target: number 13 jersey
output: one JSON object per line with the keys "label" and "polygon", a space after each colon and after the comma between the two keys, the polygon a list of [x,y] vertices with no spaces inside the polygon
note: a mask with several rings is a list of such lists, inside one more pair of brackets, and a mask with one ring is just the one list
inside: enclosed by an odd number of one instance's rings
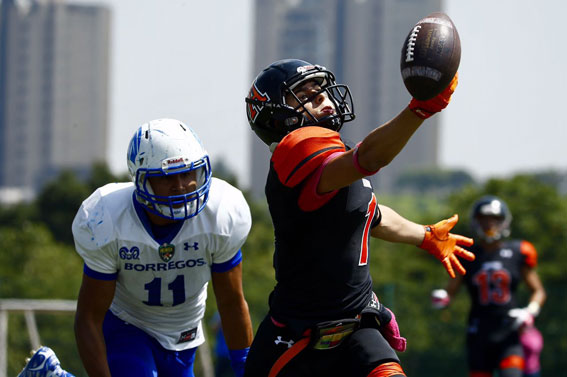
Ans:
{"label": "number 13 jersey", "polygon": [[499,248],[491,251],[484,250],[481,246],[476,244],[472,246],[471,250],[477,258],[471,262],[464,261],[463,266],[468,270],[464,278],[471,298],[471,309],[470,314],[471,318],[484,318],[505,317],[510,309],[518,307],[517,296],[518,285],[522,280],[522,269],[535,267],[537,263],[537,253],[533,245],[527,241],[513,240],[502,241]]}

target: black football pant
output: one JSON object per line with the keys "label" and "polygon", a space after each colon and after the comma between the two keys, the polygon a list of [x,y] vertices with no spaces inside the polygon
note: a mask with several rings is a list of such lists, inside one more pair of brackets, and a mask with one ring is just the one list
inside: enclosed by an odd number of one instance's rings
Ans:
{"label": "black football pant", "polygon": [[[399,362],[397,355],[377,329],[369,328],[364,328],[358,330],[343,341],[338,347],[327,350],[318,350],[307,347],[285,365],[277,377],[328,377],[332,376],[343,377],[347,376],[354,377],[365,377],[379,365],[388,362]],[[260,325],[256,334],[247,359],[244,377],[267,377],[274,363],[289,347],[290,341],[297,342],[300,338],[294,337],[288,328],[275,326],[268,314]]]}

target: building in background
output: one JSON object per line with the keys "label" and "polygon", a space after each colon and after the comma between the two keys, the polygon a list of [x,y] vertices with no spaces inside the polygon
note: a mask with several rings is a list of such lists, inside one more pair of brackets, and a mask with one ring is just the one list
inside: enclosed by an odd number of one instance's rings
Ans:
{"label": "building in background", "polygon": [[108,123],[109,52],[110,12],[107,7],[73,4],[60,0],[2,0],[1,5],[0,34],[0,186],[7,192],[23,192],[33,196],[47,180],[54,177],[62,168],[71,169],[79,173],[86,173],[94,161],[106,160]]}
{"label": "building in background", "polygon": [[[353,143],[360,141],[374,128],[396,115],[411,99],[403,84],[399,67],[402,45],[407,34],[419,19],[430,13],[442,10],[440,0],[255,0],[255,14],[253,74],[257,73],[273,61],[285,58],[297,58],[325,66],[336,74],[337,82],[348,84],[353,96],[356,119],[344,125],[341,133],[345,141]],[[432,117],[414,135],[405,148],[391,164],[372,177],[374,187],[380,192],[391,192],[398,175],[409,169],[438,166],[439,117]],[[251,190],[257,196],[262,195],[269,164],[269,150],[255,135],[251,134]]]}

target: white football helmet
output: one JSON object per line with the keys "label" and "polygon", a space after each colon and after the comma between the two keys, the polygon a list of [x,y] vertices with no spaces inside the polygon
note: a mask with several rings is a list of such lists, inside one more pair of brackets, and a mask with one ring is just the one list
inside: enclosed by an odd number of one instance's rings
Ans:
{"label": "white football helmet", "polygon": [[[135,198],[151,212],[165,218],[176,220],[188,219],[197,215],[207,204],[212,175],[209,157],[199,138],[190,127],[175,119],[157,119],[141,125],[133,136],[128,147],[127,158],[128,169],[135,186]],[[195,191],[180,195],[168,196],[158,196],[153,191],[148,178],[189,172],[197,171],[197,187]]]}

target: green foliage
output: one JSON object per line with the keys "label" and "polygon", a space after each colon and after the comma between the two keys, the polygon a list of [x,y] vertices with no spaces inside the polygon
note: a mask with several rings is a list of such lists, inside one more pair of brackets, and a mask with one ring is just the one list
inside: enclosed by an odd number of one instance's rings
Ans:
{"label": "green foliage", "polygon": [[[76,299],[82,276],[82,260],[74,250],[71,229],[72,221],[82,201],[97,187],[117,180],[104,164],[95,164],[87,181],[83,183],[72,171],[64,171],[55,179],[46,185],[33,203],[24,203],[9,207],[0,208],[0,276],[0,298],[63,299]],[[73,326],[74,314],[37,314],[36,319],[42,343],[55,349],[64,366],[78,376],[85,375],[75,345]],[[8,375],[18,375],[31,348],[27,334],[27,330],[22,314],[14,313],[9,316],[8,349]]]}
{"label": "green foliage", "polygon": [[[567,330],[561,318],[567,317],[565,294],[567,290],[567,255],[564,251],[567,240],[567,198],[558,193],[560,179],[552,173],[532,175],[520,175],[507,179],[493,179],[481,185],[469,184],[467,179],[462,180],[458,190],[444,189],[441,194],[433,190],[433,184],[418,194],[378,196],[379,202],[392,208],[405,217],[422,224],[431,224],[457,213],[461,218],[453,232],[469,236],[469,214],[471,203],[484,194],[498,195],[507,202],[513,214],[512,237],[530,240],[540,254],[538,270],[548,293],[548,299],[537,322],[546,342],[542,357],[543,375],[558,375],[558,371],[567,370],[567,361],[560,356],[567,347]],[[97,187],[109,182],[124,181],[124,177],[113,177],[104,165],[95,166],[89,181],[81,182],[67,172],[44,188],[37,202],[0,209],[0,297],[35,298],[76,298],[82,271],[82,262],[69,244],[56,242],[62,240],[67,242],[72,219],[81,201]],[[394,310],[403,335],[408,338],[408,351],[399,355],[407,375],[465,377],[467,373],[464,353],[465,327],[469,303],[467,294],[461,291],[448,310],[439,311],[431,309],[429,297],[431,290],[446,285],[448,275],[438,261],[419,248],[371,240],[370,266],[375,290],[382,302]],[[252,211],[253,226],[243,249],[243,284],[255,330],[268,310],[268,297],[275,284],[272,262],[274,243],[272,223],[265,200],[256,201],[246,196]],[[85,375],[77,355],[72,327],[73,317],[42,314],[37,316],[42,341],[55,349],[64,366],[78,375]],[[9,322],[9,375],[17,375],[30,348],[22,315],[11,315]],[[214,296],[210,290],[205,325],[216,309]],[[231,176],[215,165],[215,172]],[[210,347],[214,342],[211,334],[207,334]]]}
{"label": "green foliage", "polygon": [[[46,227],[42,225],[29,223],[21,227],[0,227],[0,234],[0,269],[0,297],[5,298],[62,299],[75,299],[79,288],[82,271],[82,261],[72,248],[66,245],[56,243]],[[61,359],[67,361],[76,370],[80,370],[80,363],[75,362],[77,354],[74,349],[73,314],[53,315],[37,315],[37,324],[42,341],[57,350]],[[17,375],[23,366],[24,360],[31,348],[22,314],[13,313],[9,316],[8,359],[9,375]]]}
{"label": "green foliage", "polygon": [[46,223],[57,240],[72,244],[73,240],[71,229],[71,225],[74,217],[82,202],[90,193],[87,185],[79,180],[76,175],[69,171],[63,171],[57,178],[46,185],[41,191],[36,202],[39,212],[39,217],[42,222]]}
{"label": "green foliage", "polygon": [[77,289],[82,271],[80,258],[71,247],[55,243],[49,231],[42,225],[29,224],[20,228],[14,228],[4,227],[0,228],[0,250],[4,251],[0,254],[0,297],[27,298],[43,298],[48,297],[53,298],[72,299],[76,297]]}
{"label": "green foliage", "polygon": [[243,253],[243,285],[245,294],[250,308],[250,312],[254,327],[257,327],[268,311],[268,296],[275,285],[275,280],[274,271],[272,266],[274,246],[274,234],[271,220],[265,200],[255,201],[248,197],[247,199],[251,210],[253,226],[246,242],[242,249]]}
{"label": "green foliage", "polygon": [[[47,225],[57,241],[61,241],[71,245],[73,244],[71,225],[75,215],[83,200],[98,188],[112,182],[126,182],[131,180],[127,175],[115,176],[111,173],[107,165],[103,163],[94,163],[90,170],[90,174],[87,180],[80,180],[75,173],[69,170],[64,170],[53,180],[49,182],[43,187],[34,203],[30,205],[22,205],[26,212],[16,217],[9,223],[13,224],[21,222],[20,217],[27,216],[27,220],[39,221]],[[9,215],[14,212],[18,213],[21,208],[0,210],[0,217]]]}
{"label": "green foliage", "polygon": [[445,170],[434,167],[427,169],[421,168],[419,169],[406,171],[399,175],[395,183],[396,190],[420,193],[430,192],[431,193],[444,193],[454,191],[470,185],[474,185],[475,181],[470,174],[463,170]]}
{"label": "green foliage", "polygon": [[0,206],[0,225],[7,227],[20,227],[30,223],[39,221],[37,207],[35,203],[21,203],[11,206],[5,206],[7,207]]}
{"label": "green foliage", "polygon": [[86,183],[88,187],[89,194],[94,191],[98,188],[103,186],[108,183],[117,182],[130,182],[131,180],[128,174],[123,174],[116,176],[112,174],[107,164],[98,162],[100,163],[94,163],[91,168],[90,175]]}
{"label": "green foliage", "polygon": [[456,229],[464,233],[468,233],[470,222],[469,214],[472,203],[479,197],[483,195],[496,195],[505,201],[508,205],[513,217],[511,228],[511,237],[528,240],[534,244],[540,257],[540,263],[539,272],[548,280],[563,279],[567,274],[567,256],[563,249],[567,242],[567,226],[565,222],[567,215],[567,200],[559,194],[555,187],[543,182],[539,176],[527,175],[518,175],[508,180],[498,179],[491,179],[482,188],[466,190],[458,195],[451,197],[450,202],[454,208],[460,208],[468,217],[463,218]]}
{"label": "green foliage", "polygon": [[223,159],[218,160],[213,162],[212,167],[213,176],[223,180],[227,182],[236,187],[238,187],[238,181],[237,177],[229,168]]}

